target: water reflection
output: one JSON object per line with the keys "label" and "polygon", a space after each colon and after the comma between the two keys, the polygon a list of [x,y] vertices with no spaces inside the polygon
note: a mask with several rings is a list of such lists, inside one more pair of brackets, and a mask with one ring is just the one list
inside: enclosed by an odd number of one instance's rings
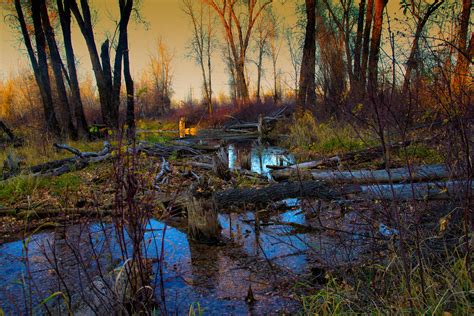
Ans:
{"label": "water reflection", "polygon": [[254,145],[250,146],[246,144],[232,144],[227,147],[228,150],[229,164],[230,169],[235,169],[239,164],[242,153],[245,155],[250,154],[251,171],[264,175],[270,178],[271,177],[270,173],[271,169],[267,168],[268,165],[287,166],[295,163],[295,159],[294,156],[283,149],[278,147]]}

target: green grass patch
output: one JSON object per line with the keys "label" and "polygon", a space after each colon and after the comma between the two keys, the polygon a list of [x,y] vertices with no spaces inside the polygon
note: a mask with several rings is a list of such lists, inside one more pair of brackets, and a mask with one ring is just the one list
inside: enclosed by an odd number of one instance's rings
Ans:
{"label": "green grass patch", "polygon": [[398,155],[400,159],[404,160],[408,159],[410,161],[419,163],[424,164],[428,164],[439,163],[443,162],[443,158],[437,149],[429,147],[424,144],[411,144],[404,149],[398,150]]}
{"label": "green grass patch", "polygon": [[290,126],[288,132],[288,138],[284,145],[297,152],[303,152],[303,156],[308,155],[314,155],[325,156],[360,150],[376,145],[378,143],[366,132],[363,131],[356,134],[353,128],[347,125],[342,126],[333,122],[325,123],[318,123],[310,112],[296,113]]}
{"label": "green grass patch", "polygon": [[0,201],[9,203],[13,203],[17,201],[33,195],[38,191],[47,190],[52,194],[59,195],[69,192],[78,190],[82,181],[80,177],[77,173],[68,173],[57,177],[36,177],[29,175],[22,175],[0,182]]}

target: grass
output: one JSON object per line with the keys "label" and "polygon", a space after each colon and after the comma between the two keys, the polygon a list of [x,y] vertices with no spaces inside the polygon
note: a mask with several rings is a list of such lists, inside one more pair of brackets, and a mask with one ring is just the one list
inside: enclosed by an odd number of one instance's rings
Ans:
{"label": "grass", "polygon": [[304,160],[319,156],[329,156],[354,151],[361,150],[373,146],[378,143],[374,139],[368,132],[364,131],[358,134],[354,132],[354,129],[348,125],[342,125],[331,122],[327,123],[318,123],[310,112],[295,113],[291,123],[280,124],[276,129],[278,133],[287,133],[288,137],[281,145],[290,148],[295,154],[298,160]]}
{"label": "grass", "polygon": [[32,196],[41,191],[46,190],[53,195],[59,196],[67,192],[76,191],[78,190],[82,182],[81,178],[77,172],[72,172],[56,177],[36,177],[29,175],[22,175],[0,182],[0,203],[14,203],[15,201],[22,200],[30,196]]}
{"label": "grass", "polygon": [[[360,313],[377,315],[384,314],[407,314],[412,313],[422,315],[465,315],[472,314],[473,308],[472,298],[474,294],[472,281],[469,276],[465,258],[452,256],[447,259],[448,263],[444,265],[426,265],[425,278],[426,288],[424,297],[421,293],[421,280],[419,276],[419,266],[414,267],[410,273],[412,290],[410,295],[403,275],[401,259],[395,255],[387,265],[376,265],[359,268],[352,272],[350,278],[357,281],[351,285],[330,275],[327,285],[310,295],[305,295],[301,297],[303,315],[325,315],[356,314]],[[411,310],[410,299],[415,310]]]}

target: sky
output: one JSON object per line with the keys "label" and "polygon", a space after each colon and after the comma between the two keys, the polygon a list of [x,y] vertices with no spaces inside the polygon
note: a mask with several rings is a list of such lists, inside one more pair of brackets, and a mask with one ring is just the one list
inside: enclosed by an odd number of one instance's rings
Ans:
{"label": "sky", "polygon": [[[192,60],[187,57],[187,47],[191,38],[191,25],[188,17],[183,13],[181,0],[142,0],[141,15],[147,26],[132,21],[129,27],[129,34],[132,75],[138,80],[150,61],[150,57],[156,50],[157,42],[160,37],[173,53],[173,79],[174,101],[183,100],[187,98],[191,89],[195,98],[200,96],[201,79],[200,67]],[[0,79],[4,79],[30,66],[24,47],[16,31],[12,31],[3,18],[0,22]],[[91,6],[97,11],[97,23],[95,27],[95,37],[99,48],[103,40],[114,31],[115,21],[119,18],[117,0],[90,0]],[[73,25],[73,42],[78,63],[79,77],[84,78],[92,74],[88,53],[83,39],[77,27]],[[228,75],[222,62],[220,50],[215,52],[213,72],[215,94],[228,92]],[[296,22],[295,9],[295,0],[274,0],[274,10],[283,17],[285,25],[292,25]],[[286,45],[282,45],[279,61],[279,66],[285,75],[291,72],[290,60]],[[263,90],[269,90],[271,86],[271,80],[268,76],[263,82]],[[254,66],[250,66],[250,77],[255,71]],[[392,0],[392,6],[400,2]],[[218,23],[219,31],[222,26]],[[1,16],[6,15],[3,11]]]}

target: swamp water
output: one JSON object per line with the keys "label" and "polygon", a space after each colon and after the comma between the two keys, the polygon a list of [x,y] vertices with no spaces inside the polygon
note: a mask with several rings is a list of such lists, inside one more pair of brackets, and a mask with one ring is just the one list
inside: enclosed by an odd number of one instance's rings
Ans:
{"label": "swamp water", "polygon": [[[204,314],[274,314],[284,312],[295,312],[300,304],[290,294],[296,275],[309,274],[317,253],[318,261],[336,257],[351,260],[358,251],[348,251],[328,239],[298,231],[294,228],[307,222],[307,213],[302,210],[298,199],[289,199],[281,202],[278,208],[283,211],[259,212],[248,212],[244,210],[236,214],[219,215],[223,237],[227,242],[220,246],[199,245],[189,241],[185,232],[154,219],[147,223],[143,252],[146,258],[153,259],[151,285],[155,290],[155,299],[159,302],[158,312],[168,314],[188,314],[191,304],[196,312],[204,310]],[[123,264],[131,250],[129,243],[121,247],[114,225],[109,223],[87,223],[34,234],[26,240],[20,240],[0,245],[0,306],[7,315],[21,313],[28,310],[43,313],[44,307],[39,304],[53,293],[61,291],[75,300],[80,300],[80,293],[100,275],[107,275]],[[277,147],[254,147],[250,149],[251,170],[269,176],[267,165],[286,165],[294,162],[294,158]],[[234,168],[241,147],[237,144],[228,146],[230,168]],[[245,302],[250,286],[255,299],[254,303]],[[57,277],[56,271],[60,271],[61,278]],[[159,258],[164,258],[161,265]]]}

